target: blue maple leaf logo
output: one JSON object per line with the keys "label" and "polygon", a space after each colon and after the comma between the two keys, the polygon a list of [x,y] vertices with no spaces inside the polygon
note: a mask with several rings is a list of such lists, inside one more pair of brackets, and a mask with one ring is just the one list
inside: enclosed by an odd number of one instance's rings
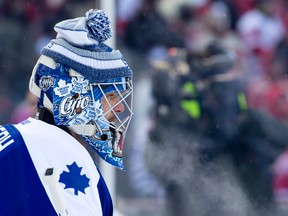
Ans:
{"label": "blue maple leaf logo", "polygon": [[88,178],[87,178],[86,174],[82,175],[80,174],[82,169],[82,167],[80,167],[75,163],[77,162],[73,162],[71,165],[67,165],[69,172],[63,171],[60,175],[59,183],[60,182],[65,184],[65,188],[63,189],[72,188],[74,189],[74,194],[78,196],[78,191],[79,191],[85,194],[85,190],[88,186],[89,188],[89,183],[90,179]]}

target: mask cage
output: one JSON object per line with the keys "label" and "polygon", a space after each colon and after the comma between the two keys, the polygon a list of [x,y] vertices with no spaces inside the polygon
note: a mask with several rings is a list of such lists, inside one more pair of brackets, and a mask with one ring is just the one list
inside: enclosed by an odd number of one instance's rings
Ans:
{"label": "mask cage", "polygon": [[[91,83],[90,86],[92,94],[92,97],[94,101],[94,107],[96,115],[96,118],[99,123],[104,125],[109,126],[110,130],[114,130],[119,131],[124,134],[126,133],[131,120],[133,114],[132,110],[133,98],[133,91],[132,80],[123,78],[119,81],[108,82],[102,83]],[[100,135],[104,133],[101,128],[96,128],[100,131]],[[116,107],[121,107],[120,109]]]}

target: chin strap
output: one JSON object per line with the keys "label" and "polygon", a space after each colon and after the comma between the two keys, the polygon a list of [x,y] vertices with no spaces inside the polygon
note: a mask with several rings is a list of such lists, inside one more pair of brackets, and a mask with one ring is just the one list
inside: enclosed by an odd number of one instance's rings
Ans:
{"label": "chin strap", "polygon": [[71,126],[68,126],[69,129],[74,132],[80,135],[86,136],[90,136],[94,135],[96,128],[97,130],[96,126],[92,125],[75,125]]}

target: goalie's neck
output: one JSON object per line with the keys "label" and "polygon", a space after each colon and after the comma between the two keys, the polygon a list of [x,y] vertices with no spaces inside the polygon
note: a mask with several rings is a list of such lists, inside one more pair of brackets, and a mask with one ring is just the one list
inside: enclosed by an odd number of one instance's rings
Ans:
{"label": "goalie's neck", "polygon": [[49,124],[54,125],[58,127],[66,132],[71,135],[72,135],[68,128],[69,127],[64,126],[60,126],[56,125],[54,119],[53,115],[49,110],[44,107],[42,108],[38,108],[38,112],[36,116],[36,118],[45,122]]}

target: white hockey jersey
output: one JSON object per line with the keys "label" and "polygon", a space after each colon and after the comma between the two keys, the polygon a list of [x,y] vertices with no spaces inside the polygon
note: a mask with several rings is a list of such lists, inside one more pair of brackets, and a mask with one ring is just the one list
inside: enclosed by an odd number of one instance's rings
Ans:
{"label": "white hockey jersey", "polygon": [[16,125],[8,125],[0,126],[0,210],[0,216],[7,216],[17,215],[22,216],[51,216],[55,215],[84,216],[108,216],[113,215],[113,210],[112,201],[107,187],[100,173],[86,149],[68,133],[57,127],[36,119],[30,118]]}

